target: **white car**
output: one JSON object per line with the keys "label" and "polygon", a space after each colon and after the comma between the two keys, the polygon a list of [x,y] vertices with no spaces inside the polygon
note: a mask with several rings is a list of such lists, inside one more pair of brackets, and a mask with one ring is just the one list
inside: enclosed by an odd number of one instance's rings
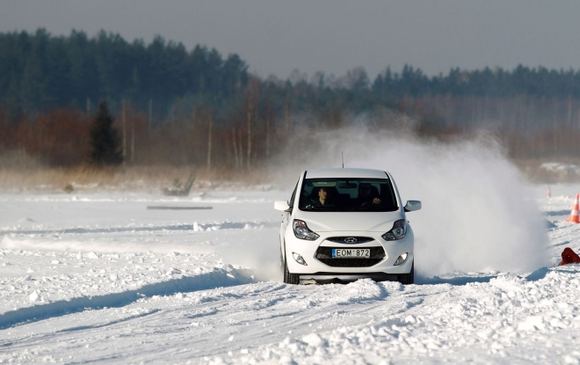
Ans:
{"label": "white car", "polygon": [[397,280],[405,284],[414,283],[414,241],[413,232],[406,218],[406,212],[421,209],[421,201],[410,200],[403,205],[393,178],[389,173],[380,170],[345,168],[307,170],[302,173],[289,201],[275,201],[275,209],[283,212],[280,234],[281,262],[284,274],[284,282],[294,284],[309,281],[350,281],[365,277],[381,280]]}

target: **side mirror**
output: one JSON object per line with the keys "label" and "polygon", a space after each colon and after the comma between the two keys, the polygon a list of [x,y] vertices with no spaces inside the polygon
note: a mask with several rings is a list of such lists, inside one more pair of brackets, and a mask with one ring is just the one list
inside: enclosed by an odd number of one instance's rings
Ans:
{"label": "side mirror", "polygon": [[404,211],[406,212],[410,212],[419,210],[422,208],[422,204],[421,201],[415,200],[411,200],[407,201],[405,206],[404,207]]}
{"label": "side mirror", "polygon": [[274,209],[280,211],[284,212],[288,212],[290,209],[290,208],[287,201],[275,201],[274,204]]}

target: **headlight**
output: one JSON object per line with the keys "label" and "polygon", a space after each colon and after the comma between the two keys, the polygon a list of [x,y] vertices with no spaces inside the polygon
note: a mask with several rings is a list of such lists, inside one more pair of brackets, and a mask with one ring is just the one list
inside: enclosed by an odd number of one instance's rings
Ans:
{"label": "headlight", "polygon": [[407,230],[407,225],[405,220],[399,220],[395,221],[392,229],[388,232],[382,235],[383,240],[392,241],[399,240],[404,238],[406,234]]}
{"label": "headlight", "polygon": [[293,230],[296,237],[300,239],[313,241],[319,238],[319,235],[313,232],[309,229],[307,225],[304,221],[295,219],[293,222]]}

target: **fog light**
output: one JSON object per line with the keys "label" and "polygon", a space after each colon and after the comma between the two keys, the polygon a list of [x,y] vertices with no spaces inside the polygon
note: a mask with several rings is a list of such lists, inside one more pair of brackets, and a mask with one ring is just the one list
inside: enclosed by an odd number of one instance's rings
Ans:
{"label": "fog light", "polygon": [[408,257],[408,253],[406,252],[402,254],[397,258],[397,259],[394,264],[394,266],[398,266],[401,265],[406,262],[406,261]]}
{"label": "fog light", "polygon": [[300,255],[294,252],[292,252],[292,255],[295,261],[300,264],[306,266],[307,266],[307,264],[303,257]]}

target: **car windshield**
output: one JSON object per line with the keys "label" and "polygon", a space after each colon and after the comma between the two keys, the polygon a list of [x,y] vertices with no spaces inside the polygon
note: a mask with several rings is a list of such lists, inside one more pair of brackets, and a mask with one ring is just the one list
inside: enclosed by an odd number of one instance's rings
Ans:
{"label": "car windshield", "polygon": [[300,195],[299,209],[305,211],[357,212],[379,212],[396,211],[398,208],[392,185],[389,179],[342,178],[304,179]]}

